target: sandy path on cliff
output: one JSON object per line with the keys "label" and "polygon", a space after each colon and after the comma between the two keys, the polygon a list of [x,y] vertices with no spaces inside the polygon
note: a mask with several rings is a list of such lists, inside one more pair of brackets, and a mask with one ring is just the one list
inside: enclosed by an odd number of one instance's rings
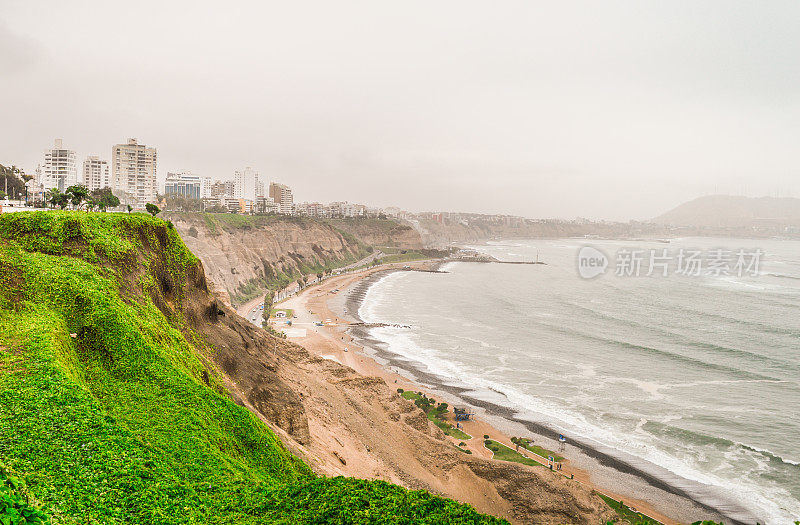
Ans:
{"label": "sandy path on cliff", "polygon": [[[491,452],[483,446],[483,434],[512,447],[509,437],[481,420],[466,423],[463,430],[474,437],[465,443],[472,455],[458,451],[455,446],[460,441],[446,436],[426,419],[422,411],[396,393],[397,388],[418,391],[423,389],[406,378],[386,369],[362,352],[345,332],[348,323],[329,309],[327,303],[337,289],[342,290],[383,267],[329,279],[281,303],[281,307],[294,309],[293,326],[306,329],[306,337],[290,339],[309,351],[294,352],[289,348],[283,351],[289,362],[281,366],[281,378],[301,395],[309,426],[310,444],[295,446],[316,470],[327,475],[343,475],[373,479],[383,479],[414,489],[421,488],[472,504],[480,511],[504,516],[517,523],[599,523],[613,516],[601,501],[589,492],[594,488],[587,473],[564,464],[562,475],[540,467],[531,467],[491,459]],[[677,522],[656,513],[646,502],[630,501],[640,510],[669,524]],[[333,320],[333,326],[316,326],[316,321]],[[245,305],[241,312],[246,315],[254,305]],[[575,481],[562,476],[575,475]]]}

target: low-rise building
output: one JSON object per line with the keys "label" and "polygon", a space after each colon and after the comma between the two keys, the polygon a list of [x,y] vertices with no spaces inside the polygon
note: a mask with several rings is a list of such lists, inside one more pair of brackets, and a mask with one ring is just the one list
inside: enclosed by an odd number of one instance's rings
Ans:
{"label": "low-rise building", "polygon": [[265,196],[260,196],[255,199],[253,206],[253,213],[257,214],[261,214],[278,213],[278,206],[271,197]]}
{"label": "low-rise building", "polygon": [[229,213],[248,214],[253,213],[254,205],[253,201],[246,199],[241,199],[230,196],[220,196],[218,197],[212,197],[207,199],[203,199],[204,203],[206,209],[215,208],[225,208]]}
{"label": "low-rise building", "polygon": [[167,175],[164,190],[165,196],[177,196],[194,199],[201,199],[203,191],[203,185],[202,178],[189,172],[181,172],[175,173],[169,172]]}

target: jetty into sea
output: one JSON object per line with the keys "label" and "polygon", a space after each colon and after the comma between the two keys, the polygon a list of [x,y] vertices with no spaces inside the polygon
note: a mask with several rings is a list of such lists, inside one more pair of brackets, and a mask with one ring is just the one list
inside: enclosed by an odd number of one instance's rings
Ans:
{"label": "jetty into sea", "polygon": [[475,251],[477,250],[462,249],[457,252],[446,259],[447,262],[452,261],[462,262],[485,263],[508,264],[528,265],[547,264],[538,260],[538,252],[535,261],[510,261],[500,260],[492,256]]}

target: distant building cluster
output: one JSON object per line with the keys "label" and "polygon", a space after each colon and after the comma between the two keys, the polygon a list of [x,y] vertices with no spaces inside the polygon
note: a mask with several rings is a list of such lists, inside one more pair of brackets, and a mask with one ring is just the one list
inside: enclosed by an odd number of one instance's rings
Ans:
{"label": "distant building cluster", "polygon": [[273,213],[294,214],[294,204],[292,190],[287,185],[271,182],[268,187],[260,178],[258,172],[249,167],[239,170],[235,170],[233,180],[211,182],[210,177],[198,177],[189,173],[168,173],[164,194],[166,198],[178,196],[201,200],[203,210],[248,214],[264,214]]}
{"label": "distant building cluster", "polygon": [[526,224],[526,219],[511,216],[440,212],[410,213],[395,207],[379,208],[342,201],[326,203],[310,202],[295,203],[293,191],[288,185],[264,180],[256,170],[250,167],[234,170],[231,179],[220,180],[187,171],[167,172],[162,192],[158,191],[157,175],[158,157],[156,148],[142,144],[135,138],[129,138],[126,142],[112,145],[109,160],[97,155],[87,155],[80,166],[75,150],[64,147],[62,139],[56,139],[52,148],[47,149],[31,180],[26,183],[29,202],[46,201],[48,192],[55,189],[61,192],[76,184],[83,184],[90,192],[109,187],[120,200],[121,205],[141,209],[148,203],[161,203],[172,209],[250,214],[277,214],[327,218],[387,217],[411,221],[427,220],[444,225],[451,224],[501,223],[514,227]]}
{"label": "distant building cluster", "polygon": [[122,203],[142,208],[147,202],[156,202],[157,188],[156,176],[157,170],[157,153],[155,148],[141,144],[134,138],[129,138],[126,143],[112,146],[111,151],[110,162],[95,155],[86,156],[79,175],[76,151],[64,147],[62,139],[56,139],[53,147],[45,150],[42,163],[36,168],[34,177],[27,183],[29,195],[35,200],[44,200],[47,192],[54,189],[63,192],[72,185],[83,184],[91,191],[107,187],[120,197]]}
{"label": "distant building cluster", "polygon": [[491,215],[474,213],[454,212],[423,212],[415,215],[413,218],[427,220],[443,225],[448,224],[459,224],[465,226],[477,224],[486,224],[501,225],[509,227],[521,227],[525,225],[536,223],[548,222],[548,220],[533,220],[524,218],[519,216],[503,215]]}
{"label": "distant building cluster", "polygon": [[332,202],[328,204],[315,203],[303,203],[296,205],[295,212],[300,215],[323,218],[344,218],[388,216],[386,210],[380,208],[370,207],[360,204],[355,204],[344,201],[340,202]]}

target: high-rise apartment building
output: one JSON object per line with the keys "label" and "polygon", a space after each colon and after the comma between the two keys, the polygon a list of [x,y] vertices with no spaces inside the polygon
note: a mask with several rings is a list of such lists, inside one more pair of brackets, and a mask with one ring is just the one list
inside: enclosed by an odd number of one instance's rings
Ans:
{"label": "high-rise apartment building", "polygon": [[63,143],[62,139],[55,139],[54,148],[46,150],[44,154],[44,163],[42,169],[38,174],[39,178],[39,183],[45,190],[56,188],[63,193],[68,187],[78,183],[76,157],[75,151],[63,148]]}
{"label": "high-rise apartment building", "polygon": [[269,191],[269,195],[278,207],[278,213],[285,214],[293,214],[293,197],[291,189],[285,185],[272,182],[274,183],[270,183]]}
{"label": "high-rise apartment building", "polygon": [[248,166],[243,170],[236,170],[234,173],[234,192],[233,196],[240,199],[255,200],[259,179],[258,173]]}
{"label": "high-rise apartment building", "polygon": [[107,161],[101,159],[97,156],[89,156],[84,160],[83,167],[83,182],[90,192],[99,189],[112,186],[108,163]]}
{"label": "high-rise apartment building", "polygon": [[114,188],[126,193],[128,199],[140,207],[149,202],[154,202],[156,198],[157,186],[156,187],[157,154],[156,149],[138,143],[137,139],[131,137],[126,144],[118,144],[112,147],[112,176]]}

